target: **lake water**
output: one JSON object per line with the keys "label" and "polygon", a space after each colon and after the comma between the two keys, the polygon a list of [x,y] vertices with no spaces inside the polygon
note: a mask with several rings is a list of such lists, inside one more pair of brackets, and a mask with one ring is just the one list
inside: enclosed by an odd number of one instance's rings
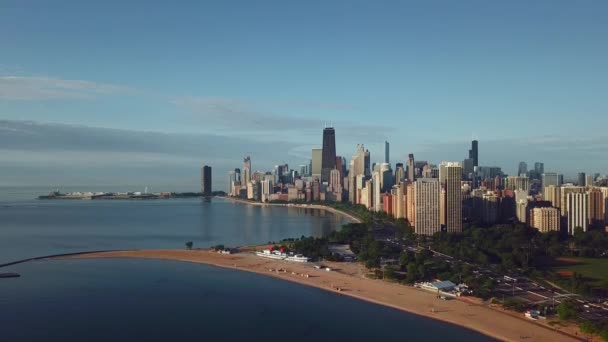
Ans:
{"label": "lake water", "polygon": [[[102,260],[75,260],[37,261],[1,268],[1,272],[20,272],[22,278],[0,279],[0,341],[167,341],[192,339],[217,341],[287,339],[291,341],[368,341],[373,340],[406,341],[489,341],[487,337],[465,329],[320,290],[260,275],[195,264],[155,260],[106,259]],[[0,263],[35,256],[89,250],[140,248],[183,248],[185,241],[193,241],[195,246],[204,247],[219,243],[235,246],[260,243],[305,235],[320,236],[340,227],[344,220],[328,212],[291,208],[257,207],[215,199],[209,202],[199,199],[144,201],[41,201],[0,195]]]}
{"label": "lake water", "polygon": [[186,241],[194,241],[194,247],[209,247],[216,244],[238,246],[264,243],[290,237],[311,236],[322,236],[346,223],[342,218],[325,211],[298,208],[264,207],[236,203],[221,199],[204,200],[197,198],[192,199],[136,200],[29,200],[0,202],[0,263],[37,256],[92,250],[147,248],[183,248]]}

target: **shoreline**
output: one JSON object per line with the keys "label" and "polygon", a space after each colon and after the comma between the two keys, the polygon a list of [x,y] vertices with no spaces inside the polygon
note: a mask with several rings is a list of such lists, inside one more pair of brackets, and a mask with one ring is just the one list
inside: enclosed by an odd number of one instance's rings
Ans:
{"label": "shoreline", "polygon": [[328,206],[316,204],[307,204],[285,203],[269,203],[257,202],[230,197],[215,197],[217,198],[221,198],[234,203],[239,203],[252,205],[257,206],[267,206],[288,207],[321,210],[325,210],[333,214],[344,217],[352,223],[362,223],[362,220],[355,216],[349,213]]}
{"label": "shoreline", "polygon": [[[475,331],[500,341],[519,341],[524,338],[533,341],[584,341],[584,335],[576,336],[561,329],[552,328],[548,325],[527,320],[508,312],[488,307],[475,298],[458,299],[446,301],[439,301],[434,293],[404,285],[363,277],[367,273],[361,264],[350,263],[322,262],[332,268],[332,272],[312,268],[315,263],[295,263],[258,257],[253,254],[254,247],[245,247],[237,254],[220,254],[210,250],[135,250],[96,252],[67,256],[53,257],[46,260],[59,259],[135,258],[166,260],[197,263],[259,274],[297,283],[306,286],[314,287],[340,295],[344,295],[368,302],[451,324]],[[276,272],[281,268],[286,272]]]}

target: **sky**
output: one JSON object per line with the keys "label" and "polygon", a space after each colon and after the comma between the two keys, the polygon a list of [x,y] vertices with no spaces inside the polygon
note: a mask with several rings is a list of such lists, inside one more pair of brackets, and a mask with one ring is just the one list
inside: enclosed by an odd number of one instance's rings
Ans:
{"label": "sky", "polygon": [[360,142],[370,149],[373,161],[382,161],[384,140],[391,142],[391,163],[403,161],[408,153],[414,153],[417,159],[436,162],[466,159],[472,136],[479,140],[480,165],[501,166],[506,173],[515,173],[518,162],[545,162],[545,170],[573,175],[577,172],[608,174],[608,66],[608,1],[355,1],[180,1],[178,5],[168,1],[4,1],[0,2],[0,186],[40,185],[44,186],[136,184],[198,189],[202,164],[213,166],[216,188],[223,189],[227,171],[241,166],[244,155],[251,155],[254,169],[269,170],[276,164],[288,163],[295,168],[309,160],[311,147],[320,147],[324,125],[335,126],[338,154],[350,159]]}

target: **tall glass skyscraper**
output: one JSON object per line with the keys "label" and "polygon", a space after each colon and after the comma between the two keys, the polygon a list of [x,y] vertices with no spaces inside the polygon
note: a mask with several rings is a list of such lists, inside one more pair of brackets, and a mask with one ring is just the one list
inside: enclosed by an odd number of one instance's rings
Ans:
{"label": "tall glass skyscraper", "polygon": [[473,161],[473,165],[474,167],[479,166],[478,153],[478,142],[477,140],[473,140],[472,143],[471,148],[469,151],[469,159],[472,159]]}
{"label": "tall glass skyscraper", "polygon": [[322,162],[321,165],[321,182],[329,182],[330,178],[330,171],[336,168],[336,156],[335,135],[335,131],[333,127],[328,127],[323,130]]}
{"label": "tall glass skyscraper", "polygon": [[211,167],[206,165],[204,165],[201,169],[201,192],[205,195],[210,195],[212,192],[212,174]]}
{"label": "tall glass skyscraper", "polygon": [[385,158],[384,162],[388,164],[390,164],[390,146],[388,141],[385,141]]}

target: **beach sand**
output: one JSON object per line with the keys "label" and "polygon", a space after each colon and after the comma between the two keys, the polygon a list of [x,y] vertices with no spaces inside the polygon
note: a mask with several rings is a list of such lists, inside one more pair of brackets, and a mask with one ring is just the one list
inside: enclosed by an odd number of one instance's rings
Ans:
{"label": "beach sand", "polygon": [[[332,271],[313,269],[314,263],[298,263],[262,258],[252,253],[255,248],[240,248],[241,252],[234,254],[221,254],[208,250],[135,250],[91,253],[75,256],[71,258],[143,258],[173,260],[206,264],[256,273],[311,286],[367,301],[454,324],[471,329],[500,340],[511,341],[583,341],[582,335],[574,336],[573,328],[560,328],[563,332],[558,332],[543,322],[533,322],[524,318],[522,314],[509,313],[497,308],[492,308],[474,298],[463,298],[446,301],[437,299],[435,294],[424,290],[385,281],[365,278],[366,270],[362,265],[355,263],[343,263],[323,262],[324,266],[330,267]],[[277,272],[281,268],[286,272]]]}

